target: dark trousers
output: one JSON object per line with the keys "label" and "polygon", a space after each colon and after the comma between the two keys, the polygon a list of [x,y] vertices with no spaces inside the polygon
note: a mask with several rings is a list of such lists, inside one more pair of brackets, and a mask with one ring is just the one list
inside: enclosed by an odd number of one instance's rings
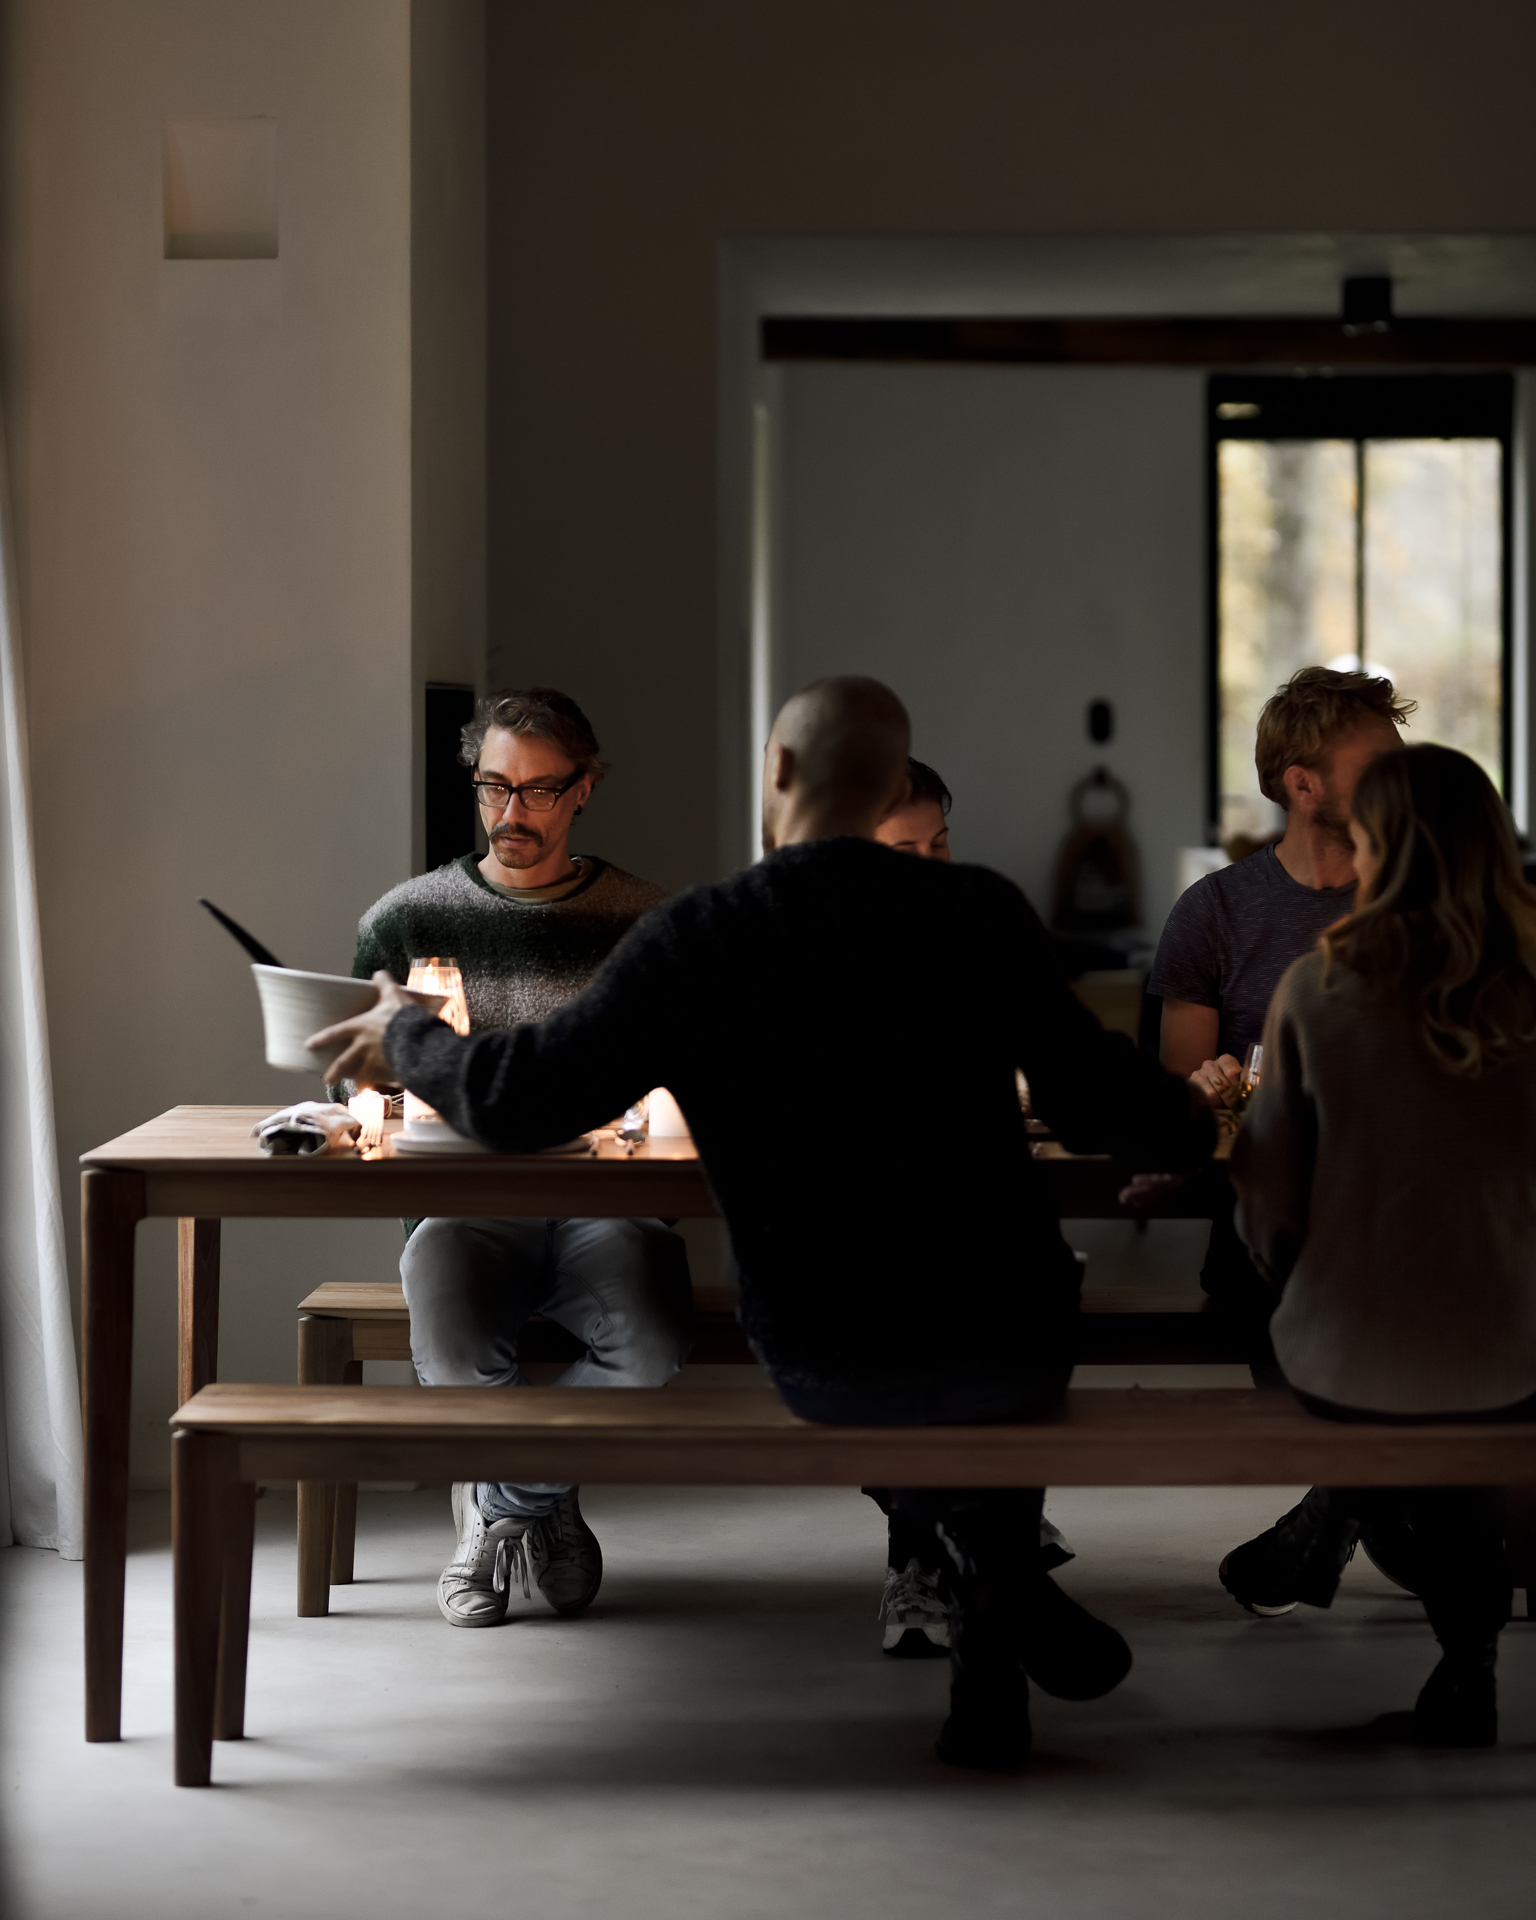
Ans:
{"label": "dark trousers", "polygon": [[[1063,1334],[1047,1364],[1025,1377],[984,1379],[923,1378],[826,1383],[777,1379],[781,1395],[799,1417],[827,1424],[861,1426],[958,1425],[998,1424],[1027,1419],[1058,1401],[1071,1375],[1068,1339]],[[864,1488],[890,1518],[890,1565],[901,1568],[913,1557],[926,1572],[947,1569],[959,1551],[984,1574],[1020,1557],[1032,1567],[1038,1558],[1044,1488],[935,1489],[937,1488]]]}
{"label": "dark trousers", "polygon": [[[1356,1539],[1420,1597],[1435,1636],[1447,1653],[1471,1651],[1491,1643],[1511,1616],[1512,1580],[1504,1546],[1505,1502],[1503,1488],[1440,1486],[1433,1487],[1312,1489],[1307,1502],[1316,1504],[1320,1524],[1334,1526],[1346,1544]],[[1360,1424],[1418,1425],[1536,1420],[1536,1397],[1508,1407],[1475,1413],[1393,1415],[1338,1405],[1294,1389],[1303,1406],[1320,1417]]]}
{"label": "dark trousers", "polygon": [[1286,1384],[1277,1363],[1268,1327],[1279,1296],[1255,1267],[1235,1227],[1235,1197],[1229,1189],[1216,1201],[1221,1210],[1214,1214],[1205,1260],[1199,1277],[1209,1300],[1209,1312],[1232,1338],[1250,1365],[1256,1386],[1277,1388]]}

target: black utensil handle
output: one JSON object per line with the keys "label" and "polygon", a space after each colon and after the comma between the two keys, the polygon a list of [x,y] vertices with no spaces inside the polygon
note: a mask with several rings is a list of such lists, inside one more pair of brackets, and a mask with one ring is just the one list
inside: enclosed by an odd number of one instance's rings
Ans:
{"label": "black utensil handle", "polygon": [[204,897],[198,897],[197,903],[207,910],[232,936],[256,963],[279,968],[284,964],[267,948],[229,916]]}

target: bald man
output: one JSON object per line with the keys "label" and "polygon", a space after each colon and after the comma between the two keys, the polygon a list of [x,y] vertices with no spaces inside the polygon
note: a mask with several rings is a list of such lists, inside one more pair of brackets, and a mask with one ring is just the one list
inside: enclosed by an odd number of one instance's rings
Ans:
{"label": "bald man", "polygon": [[[381,977],[379,1006],[315,1040],[342,1049],[330,1077],[403,1082],[463,1132],[498,1150],[533,1150],[600,1123],[654,1085],[669,1086],[680,1102],[734,1242],[742,1323],[788,1405],[806,1420],[844,1424],[920,1425],[1018,1420],[1061,1392],[1070,1372],[1079,1272],[1032,1158],[1015,1091],[1015,1068],[1027,1073],[1036,1107],[1071,1147],[1114,1151],[1148,1169],[1186,1171],[1211,1151],[1211,1112],[1121,1037],[1106,1035],[1069,992],[1042,924],[1014,885],[983,869],[908,857],[876,843],[876,827],[905,786],[909,725],[900,701],[876,681],[844,677],[805,688],[779,713],[765,758],[762,862],[724,882],[695,888],[654,908],[630,931],[587,991],[542,1024],[460,1038]],[[1029,1751],[1028,1678],[1060,1697],[1087,1699],[1110,1690],[1131,1665],[1125,1641],[1054,1587],[1038,1549],[1043,1490],[894,1490],[893,1506],[934,1533],[950,1565],[952,1703],[938,1752],[954,1764],[1006,1770]]]}

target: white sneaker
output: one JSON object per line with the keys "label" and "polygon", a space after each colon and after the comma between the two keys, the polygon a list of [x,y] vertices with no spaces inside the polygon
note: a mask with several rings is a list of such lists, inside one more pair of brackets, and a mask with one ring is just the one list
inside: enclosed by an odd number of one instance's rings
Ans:
{"label": "white sneaker", "polygon": [[527,1557],[540,1592],[553,1610],[565,1616],[579,1613],[595,1599],[601,1583],[603,1566],[600,1544],[580,1513],[576,1487],[565,1492],[553,1512],[529,1524],[526,1536]]}
{"label": "white sneaker", "polygon": [[946,1655],[951,1644],[947,1609],[939,1591],[939,1575],[924,1572],[915,1558],[909,1560],[904,1571],[888,1568],[878,1616],[885,1621],[882,1652],[900,1658],[931,1658]]}
{"label": "white sneaker", "polygon": [[1040,1529],[1041,1564],[1046,1571],[1052,1571],[1076,1557],[1075,1552],[1055,1525],[1042,1515]]}
{"label": "white sneaker", "polygon": [[452,1509],[458,1533],[458,1547],[453,1561],[443,1570],[438,1583],[438,1607],[448,1623],[463,1627],[487,1627],[503,1622],[509,1599],[509,1575],[520,1577],[524,1596],[530,1596],[525,1536],[532,1522],[519,1519],[486,1522],[479,1510],[473,1481],[452,1486]]}

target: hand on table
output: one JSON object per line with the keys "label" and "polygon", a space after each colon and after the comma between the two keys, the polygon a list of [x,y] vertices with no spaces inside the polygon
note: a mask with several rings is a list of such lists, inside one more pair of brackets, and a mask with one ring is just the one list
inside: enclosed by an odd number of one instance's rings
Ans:
{"label": "hand on table", "polygon": [[1211,1107],[1224,1109],[1229,1106],[1241,1083],[1242,1065],[1232,1054],[1223,1054],[1215,1059],[1207,1059],[1189,1078],[1189,1085]]}
{"label": "hand on table", "polygon": [[379,970],[372,975],[373,983],[379,990],[378,1000],[367,1012],[329,1027],[311,1036],[305,1045],[317,1051],[333,1048],[339,1050],[324,1074],[328,1084],[350,1078],[360,1089],[390,1083],[395,1079],[384,1052],[384,1034],[395,1015],[406,1007],[422,1004],[420,998],[404,989],[387,971]]}
{"label": "hand on table", "polygon": [[1180,1174],[1136,1174],[1118,1194],[1119,1203],[1129,1211],[1143,1216],[1155,1213],[1186,1186],[1188,1176]]}

